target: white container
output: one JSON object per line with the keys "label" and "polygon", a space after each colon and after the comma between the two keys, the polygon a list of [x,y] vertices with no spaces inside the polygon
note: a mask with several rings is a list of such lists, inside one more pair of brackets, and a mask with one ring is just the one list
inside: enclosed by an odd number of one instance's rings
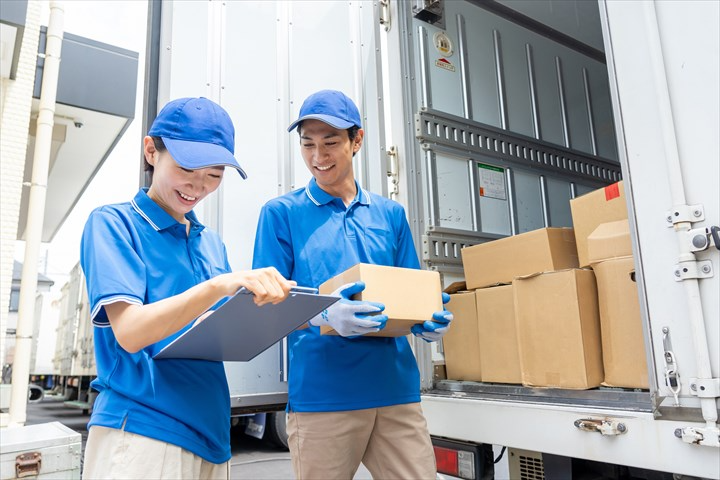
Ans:
{"label": "white container", "polygon": [[47,480],[52,479],[80,479],[81,456],[82,452],[81,435],[73,430],[58,422],[51,422],[42,424],[11,428],[5,428],[0,431],[0,480],[23,478],[27,478]]}

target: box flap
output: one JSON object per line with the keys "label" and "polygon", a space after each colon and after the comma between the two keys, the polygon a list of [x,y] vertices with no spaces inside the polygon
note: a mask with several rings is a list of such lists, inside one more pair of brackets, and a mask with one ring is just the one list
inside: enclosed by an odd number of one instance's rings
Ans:
{"label": "box flap", "polygon": [[571,214],[574,228],[580,267],[589,267],[587,238],[599,224],[628,218],[628,214],[624,192],[623,182],[621,181],[596,190],[570,200]]}
{"label": "box flap", "polygon": [[454,282],[452,283],[443,290],[446,293],[450,294],[454,294],[463,291],[467,291],[466,285],[466,281],[457,281],[459,282]]}
{"label": "box flap", "polygon": [[609,259],[632,256],[632,247],[628,219],[623,219],[616,221],[603,223],[597,226],[589,236],[587,241],[588,259],[590,264]]}

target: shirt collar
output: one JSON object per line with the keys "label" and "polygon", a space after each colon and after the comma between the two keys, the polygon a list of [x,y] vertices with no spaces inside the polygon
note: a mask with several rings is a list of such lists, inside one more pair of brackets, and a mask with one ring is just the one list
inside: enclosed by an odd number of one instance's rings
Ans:
{"label": "shirt collar", "polygon": [[[317,206],[326,205],[336,198],[323,190],[318,186],[315,178],[313,177],[308,184],[305,189],[306,194],[311,201]],[[352,203],[351,204],[356,202],[365,205],[369,205],[371,201],[369,193],[360,187],[356,179],[355,181],[357,193]]]}
{"label": "shirt collar", "polygon": [[[149,197],[147,193],[149,189],[146,187],[142,187],[131,202],[133,207],[155,230],[160,231],[179,224],[173,217],[164,210],[153,200]],[[204,227],[199,221],[194,211],[190,211],[185,217],[191,222],[191,227]]]}

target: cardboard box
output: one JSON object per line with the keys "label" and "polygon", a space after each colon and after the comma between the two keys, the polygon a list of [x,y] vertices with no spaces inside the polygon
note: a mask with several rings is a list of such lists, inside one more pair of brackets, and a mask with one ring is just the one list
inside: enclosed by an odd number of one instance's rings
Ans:
{"label": "cardboard box", "polygon": [[608,386],[649,389],[648,373],[637,287],[631,276],[634,271],[633,257],[629,256],[592,264],[597,280],[604,371],[605,375],[603,384]]}
{"label": "cardboard box", "polygon": [[623,182],[622,181],[570,200],[571,212],[576,239],[579,263],[579,267],[585,267],[590,265],[587,247],[587,241],[590,234],[601,224],[628,218]]}
{"label": "cardboard box", "polygon": [[497,284],[510,284],[515,277],[541,272],[578,267],[578,261],[573,228],[544,228],[464,248],[461,251],[467,289],[475,289]]}
{"label": "cardboard box", "polygon": [[628,219],[621,220],[600,224],[588,237],[587,241],[588,255],[588,260],[591,265],[595,263],[609,259],[633,256]]}
{"label": "cardboard box", "polygon": [[476,308],[475,292],[467,291],[460,291],[450,295],[452,300],[444,307],[453,313],[453,320],[450,328],[443,338],[443,348],[445,360],[446,374],[447,378],[453,380],[476,381],[482,381],[482,376],[478,318]]}
{"label": "cardboard box", "polygon": [[[365,264],[361,263],[326,281],[319,288],[319,293],[328,294],[345,284],[360,281],[366,282],[365,290],[354,296],[354,300],[366,300],[385,304],[384,312],[389,318],[384,330],[364,336],[395,337],[409,335],[412,325],[430,320],[433,313],[443,309],[440,276],[438,272],[423,270]],[[321,334],[337,334],[330,326],[321,326]]]}
{"label": "cardboard box", "polygon": [[514,309],[513,288],[511,284],[475,290],[477,315],[480,332],[480,361],[482,365],[482,382],[521,384],[522,380]]}
{"label": "cardboard box", "polygon": [[587,389],[599,386],[603,380],[603,369],[596,283],[594,274],[592,270],[572,269],[517,278],[513,281],[514,302],[523,384],[527,386],[564,388],[569,389]]}

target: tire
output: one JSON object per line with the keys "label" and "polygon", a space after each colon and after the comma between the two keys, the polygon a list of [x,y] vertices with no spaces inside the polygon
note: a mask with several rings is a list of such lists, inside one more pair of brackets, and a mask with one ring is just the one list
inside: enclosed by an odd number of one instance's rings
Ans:
{"label": "tire", "polygon": [[28,384],[28,403],[38,403],[42,401],[44,396],[44,392],[43,388],[37,385],[33,384]]}
{"label": "tire", "polygon": [[288,446],[287,423],[287,415],[285,411],[278,411],[267,414],[264,439],[285,450],[289,450]]}

